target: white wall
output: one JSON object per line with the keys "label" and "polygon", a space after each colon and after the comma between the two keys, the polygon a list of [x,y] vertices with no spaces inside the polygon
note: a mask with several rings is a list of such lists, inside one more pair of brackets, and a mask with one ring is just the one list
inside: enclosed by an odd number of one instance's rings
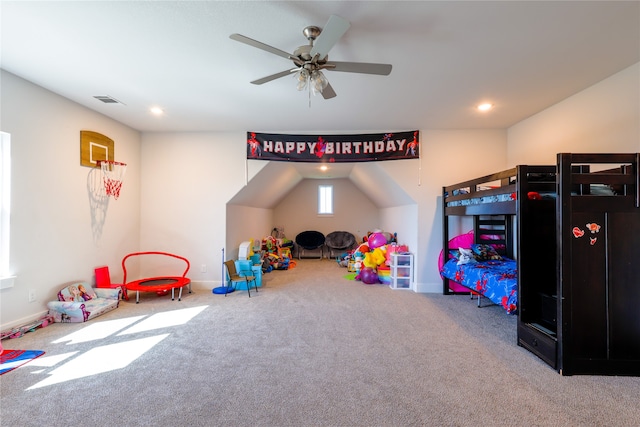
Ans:
{"label": "white wall", "polygon": [[510,165],[525,164],[556,164],[556,153],[563,152],[585,153],[590,152],[640,152],[640,62],[569,98],[511,127],[508,131],[508,161]]}
{"label": "white wall", "polygon": [[[418,204],[400,206],[380,209],[381,229],[389,231],[396,234],[398,243],[402,245],[407,245],[410,252],[414,254],[414,262],[417,266],[417,258],[421,252],[419,245],[419,236],[417,231],[419,228]],[[424,292],[425,285],[420,285],[418,280],[414,278],[414,283],[410,286],[414,290],[419,289]],[[414,276],[416,273],[416,269],[414,265]]]}
{"label": "white wall", "polygon": [[[227,203],[245,185],[246,175],[244,164],[245,150],[244,133],[195,133],[144,133],[142,139],[142,161],[144,173],[141,182],[141,214],[140,249],[146,251],[159,250],[177,254],[188,258],[192,265],[189,275],[196,286],[202,281],[207,285],[221,282],[221,250],[225,246]],[[206,273],[201,271],[202,265],[206,265]]]}
{"label": "white wall", "polygon": [[[359,242],[368,231],[380,227],[379,209],[348,179],[304,179],[290,192],[283,199],[274,209],[274,225],[284,225],[286,237],[294,241],[297,234],[306,230],[314,230],[319,231],[326,235],[333,231],[347,231],[352,233]],[[317,213],[318,185],[334,185],[334,216],[319,216]]]}
{"label": "white wall", "polygon": [[[120,261],[125,254],[138,249],[140,193],[140,136],[138,132],[2,70],[0,82],[1,104],[0,130],[10,134],[12,147],[12,199],[10,261],[11,272],[17,276],[14,287],[0,290],[0,322],[3,329],[25,323],[47,313],[46,302],[56,299],[57,292],[64,283],[75,280],[93,282],[94,268],[101,265],[108,265],[114,276],[121,275]],[[115,141],[115,159],[129,164],[119,200],[110,200],[104,212],[92,207],[87,187],[89,178],[97,171],[80,165],[80,130],[92,130],[108,136]],[[29,290],[35,290],[36,302],[28,302]]]}
{"label": "white wall", "polygon": [[247,241],[254,240],[254,246],[260,243],[263,238],[270,234],[277,222],[274,219],[273,209],[255,208],[256,207],[227,204],[226,227],[226,240],[225,259],[238,259],[238,253],[240,244]]}

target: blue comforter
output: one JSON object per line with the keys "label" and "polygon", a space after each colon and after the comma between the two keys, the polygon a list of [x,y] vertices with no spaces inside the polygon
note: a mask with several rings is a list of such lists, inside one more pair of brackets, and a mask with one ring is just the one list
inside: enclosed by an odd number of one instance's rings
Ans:
{"label": "blue comforter", "polygon": [[517,266],[516,261],[506,258],[501,260],[480,261],[476,263],[457,265],[457,260],[452,259],[445,263],[441,271],[442,275],[488,298],[496,304],[500,305],[510,314],[517,314]]}

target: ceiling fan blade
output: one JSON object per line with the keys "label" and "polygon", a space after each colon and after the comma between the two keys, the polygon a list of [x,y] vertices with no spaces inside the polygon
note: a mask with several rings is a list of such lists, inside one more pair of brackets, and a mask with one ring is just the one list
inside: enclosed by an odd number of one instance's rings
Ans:
{"label": "ceiling fan blade", "polygon": [[292,60],[297,59],[290,54],[286,52],[276,48],[255,40],[240,34],[235,33],[230,35],[230,38],[237,41],[257,48],[279,56]]}
{"label": "ceiling fan blade", "polygon": [[311,57],[314,57],[318,53],[320,60],[324,59],[335,44],[344,34],[350,26],[349,21],[337,15],[331,15],[322,31],[315,41],[310,53]]}
{"label": "ceiling fan blade", "polygon": [[322,67],[332,71],[348,72],[381,75],[389,75],[392,69],[392,65],[390,64],[367,63],[355,62],[340,62],[332,61],[327,63]]}
{"label": "ceiling fan blade", "polygon": [[297,68],[295,68],[288,70],[284,71],[255,80],[250,82],[251,83],[256,85],[260,85],[271,81],[285,76],[290,75],[294,72],[298,70]]}
{"label": "ceiling fan blade", "polygon": [[336,97],[336,94],[329,82],[326,87],[321,92],[324,99],[328,99]]}

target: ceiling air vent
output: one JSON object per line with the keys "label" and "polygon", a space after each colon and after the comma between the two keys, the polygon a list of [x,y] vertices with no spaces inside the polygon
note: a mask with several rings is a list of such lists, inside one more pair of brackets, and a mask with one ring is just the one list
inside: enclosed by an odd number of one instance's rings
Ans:
{"label": "ceiling air vent", "polygon": [[95,96],[93,97],[107,104],[125,104],[110,96],[106,95],[104,96]]}

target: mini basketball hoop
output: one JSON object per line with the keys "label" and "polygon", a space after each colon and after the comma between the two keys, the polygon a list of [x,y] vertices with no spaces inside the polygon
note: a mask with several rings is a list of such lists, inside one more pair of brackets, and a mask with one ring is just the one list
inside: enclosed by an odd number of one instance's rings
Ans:
{"label": "mini basketball hoop", "polygon": [[119,196],[123,180],[126,170],[126,163],[106,160],[101,160],[97,162],[101,169],[104,186],[107,196],[111,196],[117,200]]}

